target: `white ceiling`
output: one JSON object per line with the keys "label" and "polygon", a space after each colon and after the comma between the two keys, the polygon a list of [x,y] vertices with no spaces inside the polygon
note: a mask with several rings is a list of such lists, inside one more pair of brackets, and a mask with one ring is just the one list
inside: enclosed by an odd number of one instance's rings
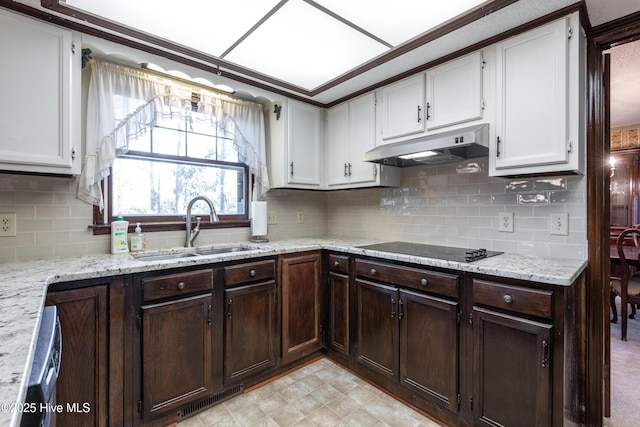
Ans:
{"label": "white ceiling", "polygon": [[[476,0],[339,0],[185,0],[179,2],[164,0],[65,0],[62,5],[110,18],[118,24],[135,28],[176,46],[127,37],[178,56],[193,59],[214,71],[219,64],[222,83],[233,85],[234,78],[248,83],[322,104],[329,104],[384,81],[558,10],[577,4],[580,0],[520,0],[497,10],[488,10],[500,2]],[[640,6],[639,0],[585,0],[590,23],[596,26],[638,11]],[[438,22],[457,16],[470,7],[480,8],[485,15],[461,28],[439,36],[404,53],[407,42],[429,36]],[[629,81],[625,70],[632,66],[633,76],[638,75],[638,50],[628,53],[622,46],[613,50],[614,77]],[[115,32],[101,24],[73,17],[41,7],[40,0],[13,0],[19,3],[110,33]],[[640,111],[639,107],[628,108],[634,97],[626,96],[623,111]],[[457,6],[447,15],[441,15],[443,3]],[[613,93],[616,100],[630,94],[630,89]],[[616,66],[618,51],[625,58],[623,67]],[[201,67],[187,67],[189,71],[202,72]],[[225,69],[224,64],[231,64],[235,69]],[[184,51],[185,46],[191,49],[194,55]],[[373,60],[375,67],[365,66]]]}

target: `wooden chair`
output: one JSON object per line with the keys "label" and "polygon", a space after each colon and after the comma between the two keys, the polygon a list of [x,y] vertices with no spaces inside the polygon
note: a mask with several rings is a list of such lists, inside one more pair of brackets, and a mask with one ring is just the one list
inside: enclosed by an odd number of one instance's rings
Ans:
{"label": "wooden chair", "polygon": [[625,256],[623,248],[625,239],[630,235],[635,235],[640,236],[640,229],[632,228],[623,231],[618,237],[616,243],[621,265],[622,273],[621,278],[612,277],[611,282],[611,288],[621,299],[621,337],[623,341],[627,341],[627,314],[628,304],[632,304],[632,311],[631,318],[635,318],[635,304],[640,304],[640,272],[636,272],[634,266],[630,265]]}

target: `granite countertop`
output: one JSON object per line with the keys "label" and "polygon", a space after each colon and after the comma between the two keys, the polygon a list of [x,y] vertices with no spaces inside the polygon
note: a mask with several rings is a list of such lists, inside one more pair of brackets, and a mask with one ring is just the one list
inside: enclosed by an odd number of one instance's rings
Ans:
{"label": "granite countertop", "polygon": [[[585,260],[532,257],[508,253],[469,263],[456,262],[375,251],[357,247],[379,242],[353,238],[318,237],[260,243],[245,243],[248,250],[222,254],[153,261],[135,259],[131,254],[108,254],[25,261],[0,265],[0,275],[3,279],[3,285],[0,289],[0,425],[19,425],[20,414],[15,409],[15,403],[24,401],[27,386],[26,380],[30,371],[40,319],[48,286],[55,283],[111,276],[218,262],[222,262],[310,250],[325,249],[413,263],[422,265],[538,282],[562,286],[567,286],[574,282],[587,265]],[[160,253],[185,250],[177,248]]]}

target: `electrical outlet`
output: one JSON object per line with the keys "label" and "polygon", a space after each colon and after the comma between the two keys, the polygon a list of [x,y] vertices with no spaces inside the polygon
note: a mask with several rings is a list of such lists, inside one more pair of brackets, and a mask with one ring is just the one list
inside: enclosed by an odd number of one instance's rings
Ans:
{"label": "electrical outlet", "polygon": [[304,223],[304,211],[300,210],[298,211],[297,212],[297,223],[300,224]]}
{"label": "electrical outlet", "polygon": [[499,221],[498,230],[501,232],[514,232],[514,216],[513,212],[503,212],[499,214]]}
{"label": "electrical outlet", "polygon": [[5,237],[12,237],[16,236],[16,213],[0,213],[0,236]]}
{"label": "electrical outlet", "polygon": [[268,225],[272,225],[277,224],[277,216],[276,211],[269,211],[267,217],[267,219]]}
{"label": "electrical outlet", "polygon": [[568,225],[569,215],[568,213],[551,213],[551,228],[550,235],[569,235],[569,229]]}

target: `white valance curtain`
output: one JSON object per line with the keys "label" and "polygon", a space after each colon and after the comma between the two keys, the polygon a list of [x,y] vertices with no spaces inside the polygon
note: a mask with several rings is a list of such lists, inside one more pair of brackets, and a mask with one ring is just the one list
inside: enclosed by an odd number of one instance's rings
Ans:
{"label": "white valance curtain", "polygon": [[209,122],[225,129],[235,136],[234,144],[239,154],[239,160],[249,166],[249,170],[255,177],[254,198],[268,191],[269,185],[266,163],[264,119],[261,105],[198,89],[199,99],[196,112],[192,107],[192,88],[184,86],[172,80],[166,79],[138,70],[93,60],[91,64],[91,75],[88,93],[86,135],[86,156],[85,163],[79,182],[77,197],[86,202],[104,208],[104,203],[101,188],[101,181],[108,176],[115,157],[128,151],[129,142],[145,133],[158,117],[181,118]]}

